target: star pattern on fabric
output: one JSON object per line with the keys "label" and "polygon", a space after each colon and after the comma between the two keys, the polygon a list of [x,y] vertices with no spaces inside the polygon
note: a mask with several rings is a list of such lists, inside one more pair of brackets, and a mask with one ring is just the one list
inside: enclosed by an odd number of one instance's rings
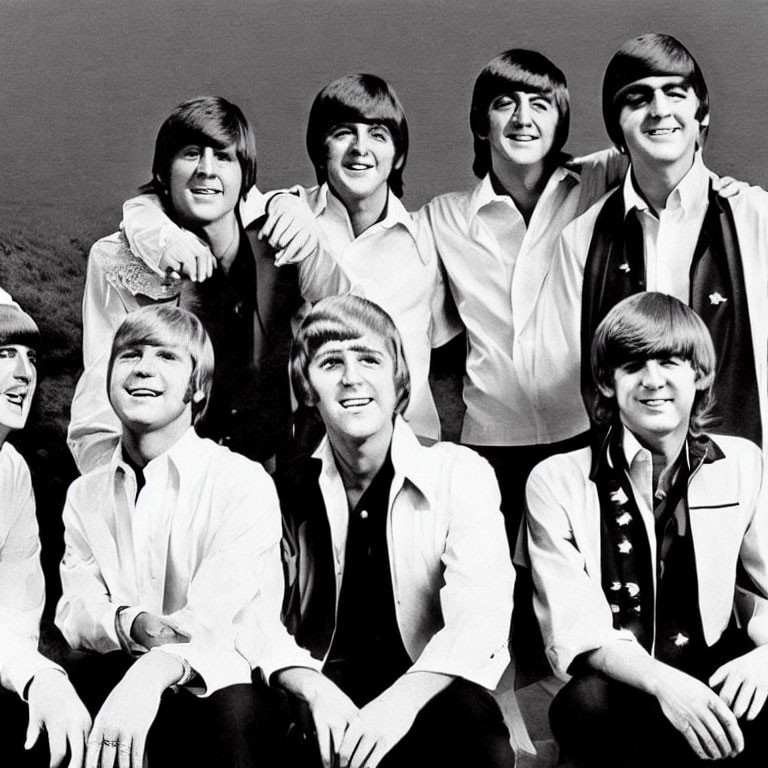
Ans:
{"label": "star pattern on fabric", "polygon": [[627,274],[631,271],[630,265],[626,262],[623,263],[618,266],[620,270]]}
{"label": "star pattern on fabric", "polygon": [[719,292],[716,291],[708,296],[711,304],[716,306],[722,303],[727,302],[727,298],[722,296]]}
{"label": "star pattern on fabric", "polygon": [[630,554],[632,551],[632,545],[630,541],[625,537],[618,544],[618,549],[619,553],[624,554]]}
{"label": "star pattern on fabric", "polygon": [[681,648],[685,646],[689,643],[689,637],[682,633],[678,633],[673,639],[674,645]]}
{"label": "star pattern on fabric", "polygon": [[628,502],[628,498],[625,492],[621,487],[616,490],[611,492],[610,496],[611,502],[618,506],[622,506]]}
{"label": "star pattern on fabric", "polygon": [[630,524],[633,518],[631,514],[627,511],[626,511],[619,515],[618,516],[616,522],[619,527],[624,527]]}

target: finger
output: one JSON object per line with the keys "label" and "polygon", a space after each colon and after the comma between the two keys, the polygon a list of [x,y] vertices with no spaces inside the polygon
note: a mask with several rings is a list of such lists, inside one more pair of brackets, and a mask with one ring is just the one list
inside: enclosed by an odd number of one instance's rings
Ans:
{"label": "finger", "polygon": [[64,731],[58,727],[52,727],[48,732],[48,736],[50,757],[49,768],[55,768],[61,764],[66,754],[66,739]]}
{"label": "finger", "polygon": [[113,768],[116,761],[118,740],[116,739],[104,739],[102,743],[101,755],[100,768]]}
{"label": "finger", "polygon": [[[385,750],[380,743],[376,743],[364,758],[360,764],[360,768],[376,768],[380,762],[387,753],[388,750]],[[357,759],[357,754],[354,758]]]}
{"label": "finger", "polygon": [[315,721],[315,726],[320,754],[324,768],[331,768],[331,757],[333,746],[333,741],[331,731],[329,726],[325,727],[318,727],[317,721]]}
{"label": "finger", "polygon": [[730,708],[734,716],[738,721],[749,709],[755,693],[755,686],[750,684],[746,681],[743,681],[738,690],[738,692]]}
{"label": "finger", "polygon": [[730,671],[730,667],[729,664],[725,664],[717,669],[710,677],[708,681],[708,687],[715,688],[723,683],[726,679]]}
{"label": "finger", "polygon": [[733,704],[743,682],[742,678],[735,673],[732,673],[727,675],[720,690],[718,695],[721,700],[728,708],[733,709]]}
{"label": "finger", "polygon": [[145,737],[143,736],[133,738],[131,748],[132,768],[142,768],[145,760]]}
{"label": "finger", "polygon": [[[693,731],[703,752],[704,759],[717,759],[727,756],[730,752],[729,748],[722,753],[712,732],[718,730],[716,719],[712,717],[713,723],[708,723],[702,718],[695,720],[692,724]],[[720,737],[725,740],[725,735],[720,727],[721,732]]]}
{"label": "finger", "polygon": [[86,763],[85,768],[98,768],[101,752],[102,745],[101,742],[101,733],[94,737],[93,731],[91,737],[88,741],[86,753]]}
{"label": "finger", "polygon": [[370,764],[369,761],[377,746],[376,741],[367,735],[364,735],[359,741],[349,763],[349,768],[369,768]]}
{"label": "finger", "polygon": [[294,221],[287,217],[282,216],[275,224],[271,232],[268,242],[273,248],[278,249],[288,244],[293,238],[299,230],[299,228]]}
{"label": "finger", "polygon": [[117,748],[118,764],[118,768],[131,768],[132,758],[132,744],[126,741],[121,741]]}
{"label": "finger", "polygon": [[24,750],[30,750],[38,740],[41,730],[41,720],[37,717],[30,717],[25,738]]}
{"label": "finger", "polygon": [[706,729],[714,745],[714,752],[710,750],[710,755],[716,759],[728,757],[739,751],[738,740],[741,733],[735,718],[730,709],[719,699],[708,702],[710,711],[703,714],[701,721]]}
{"label": "finger", "polygon": [[762,710],[768,697],[768,689],[758,687],[755,692],[750,708],[746,716],[747,721],[754,720]]}
{"label": "finger", "polygon": [[343,735],[338,751],[340,768],[345,768],[352,764],[352,759],[359,744],[364,735],[359,724],[360,720],[354,720],[348,727]]}
{"label": "finger", "polygon": [[85,751],[85,743],[84,734],[82,731],[78,731],[70,736],[69,740],[70,750],[70,760],[67,768],[82,768]]}

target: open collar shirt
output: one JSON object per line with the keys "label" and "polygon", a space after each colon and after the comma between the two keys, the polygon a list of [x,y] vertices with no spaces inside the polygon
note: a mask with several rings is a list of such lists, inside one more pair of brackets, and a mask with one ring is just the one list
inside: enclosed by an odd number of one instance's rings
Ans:
{"label": "open collar shirt", "polygon": [[61,670],[59,666],[42,656],[38,651],[39,624],[45,601],[45,585],[40,560],[40,545],[34,498],[29,471],[25,461],[10,443],[6,442],[0,446],[0,685],[23,696],[28,683],[38,671],[50,668]]}
{"label": "open collar shirt", "polygon": [[161,646],[161,650],[178,656],[205,680],[206,693],[250,679],[248,666],[234,649],[235,622],[240,610],[265,589],[273,591],[266,603],[279,605],[283,587],[272,578],[281,536],[279,505],[272,481],[260,465],[196,435],[192,428],[167,451],[144,467],[145,483],[138,494],[135,473],[123,459],[121,443],[108,464],[76,480],[69,490],[64,512],[65,552],[61,567],[63,593],[56,610],[56,622],[71,646],[104,653],[116,650],[141,651],[126,637],[133,619],[143,610],[163,617],[180,633],[189,637],[189,642]]}
{"label": "open collar shirt", "polygon": [[604,151],[554,169],[527,225],[511,197],[497,194],[488,175],[470,191],[439,196],[426,205],[419,214],[427,219],[459,314],[466,328],[468,349],[463,394],[466,407],[461,442],[489,446],[516,446],[553,442],[552,435],[539,418],[522,371],[523,360],[532,355],[534,313],[544,281],[552,263],[557,239],[565,226],[591,206],[619,177],[625,163],[615,151]]}
{"label": "open collar shirt", "polygon": [[[525,389],[531,393],[537,417],[553,441],[565,440],[587,430],[589,422],[581,394],[581,318],[584,269],[596,221],[607,196],[569,225],[559,239],[556,258],[545,283],[536,312],[535,335],[524,368]],[[639,212],[645,238],[647,290],[672,291],[687,304],[689,300],[689,276],[692,259],[706,210],[710,173],[697,154],[693,167],[670,196],[670,211],[659,218],[653,216],[628,179],[624,181],[625,211],[643,205]],[[765,449],[768,445],[768,258],[768,193],[758,187],[749,187],[729,199],[739,243],[748,305]]]}

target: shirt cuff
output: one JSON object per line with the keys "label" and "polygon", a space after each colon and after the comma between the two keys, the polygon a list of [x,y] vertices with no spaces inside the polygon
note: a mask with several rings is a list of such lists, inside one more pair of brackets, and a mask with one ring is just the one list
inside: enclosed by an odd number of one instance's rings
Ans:
{"label": "shirt cuff", "polygon": [[115,630],[122,649],[127,652],[135,655],[146,652],[148,649],[144,646],[134,641],[131,636],[131,630],[133,623],[138,615],[146,610],[141,607],[120,606],[116,611],[115,620]]}

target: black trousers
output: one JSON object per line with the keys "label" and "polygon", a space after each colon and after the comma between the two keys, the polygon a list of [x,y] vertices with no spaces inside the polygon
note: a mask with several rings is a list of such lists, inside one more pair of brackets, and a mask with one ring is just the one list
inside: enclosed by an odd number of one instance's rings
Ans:
{"label": "black trousers", "polygon": [[[665,717],[655,697],[595,672],[573,678],[556,696],[550,708],[550,721],[554,735],[560,745],[561,753],[560,765],[587,768],[690,768],[713,764],[698,759],[683,737]],[[740,721],[745,740],[745,749],[738,757],[714,762],[735,768],[762,768],[768,759],[768,707],[764,707],[759,716],[752,722]]]}
{"label": "black trousers", "polygon": [[[271,732],[278,724],[271,701],[263,697],[261,689],[248,684],[230,686],[205,697],[197,697],[184,690],[167,689],[163,694],[158,712],[147,737],[147,753],[151,765],[162,766],[250,768],[265,765],[279,765],[277,756],[269,751],[278,748]],[[61,660],[84,704],[94,719],[109,694],[134,662],[133,658],[121,652],[102,654],[73,651]]]}
{"label": "black trousers", "polygon": [[[422,768],[433,765],[446,768],[513,768],[515,760],[509,741],[509,734],[498,706],[492,696],[484,689],[477,685],[464,680],[455,680],[443,691],[432,699],[418,714],[410,731],[381,761],[380,768]],[[275,698],[283,719],[281,731],[285,753],[281,765],[292,768],[318,768],[321,764],[319,750],[309,710],[306,704],[290,694],[274,691]]]}

